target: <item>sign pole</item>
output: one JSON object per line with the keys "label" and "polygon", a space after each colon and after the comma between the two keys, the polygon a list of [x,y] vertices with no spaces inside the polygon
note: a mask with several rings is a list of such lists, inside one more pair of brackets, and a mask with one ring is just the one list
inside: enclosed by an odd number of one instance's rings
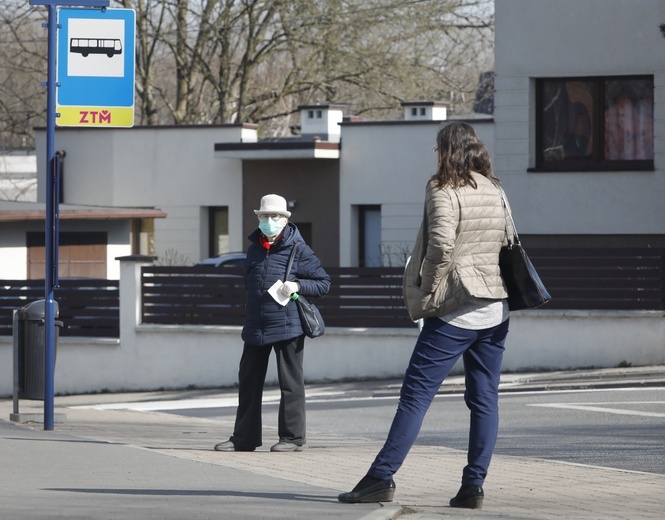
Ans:
{"label": "sign pole", "polygon": [[57,282],[57,247],[58,211],[59,201],[57,196],[56,181],[58,166],[55,155],[56,84],[57,22],[57,6],[75,4],[80,6],[99,7],[107,7],[110,0],[30,0],[31,5],[48,5],[48,53],[47,90],[47,117],[46,174],[47,178],[45,232],[46,257],[45,268],[45,347],[44,402],[44,430],[54,430],[54,393],[55,347],[54,287]]}
{"label": "sign pole", "polygon": [[46,246],[45,281],[45,372],[44,399],[44,430],[54,430],[54,361],[55,357],[54,334],[54,289],[55,281],[54,272],[57,277],[57,262],[53,231],[55,223],[56,208],[58,201],[54,199],[55,185],[55,172],[53,167],[55,158],[55,94],[56,62],[56,33],[57,15],[56,6],[52,4],[48,6],[48,44],[47,105],[47,183],[45,233]]}

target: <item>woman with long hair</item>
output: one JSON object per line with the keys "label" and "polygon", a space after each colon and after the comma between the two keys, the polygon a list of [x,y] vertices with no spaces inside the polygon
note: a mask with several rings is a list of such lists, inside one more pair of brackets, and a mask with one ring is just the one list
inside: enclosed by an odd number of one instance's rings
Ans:
{"label": "woman with long hair", "polygon": [[489,153],[471,126],[463,122],[451,122],[442,127],[437,135],[435,148],[438,158],[438,168],[427,184],[424,217],[411,258],[404,275],[404,296],[410,316],[413,320],[425,319],[405,375],[397,410],[386,441],[367,473],[352,491],[338,495],[341,503],[391,502],[396,488],[393,476],[401,466],[418,435],[425,415],[441,384],[459,358],[463,357],[465,372],[465,402],[470,411],[468,463],[463,470],[460,491],[450,502],[451,507],[481,508],[484,496],[483,486],[497,437],[498,425],[498,390],[500,370],[509,321],[507,294],[499,269],[499,253],[506,236],[506,220],[497,179],[493,175]]}

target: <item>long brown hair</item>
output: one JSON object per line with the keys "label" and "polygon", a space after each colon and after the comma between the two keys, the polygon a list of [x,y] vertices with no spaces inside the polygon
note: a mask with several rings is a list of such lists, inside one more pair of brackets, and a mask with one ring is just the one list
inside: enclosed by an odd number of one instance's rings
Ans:
{"label": "long brown hair", "polygon": [[436,146],[438,153],[438,170],[431,178],[441,188],[449,186],[455,189],[468,185],[477,188],[476,183],[471,175],[472,171],[498,182],[497,178],[493,174],[489,153],[471,125],[456,121],[448,123],[439,130],[436,140]]}

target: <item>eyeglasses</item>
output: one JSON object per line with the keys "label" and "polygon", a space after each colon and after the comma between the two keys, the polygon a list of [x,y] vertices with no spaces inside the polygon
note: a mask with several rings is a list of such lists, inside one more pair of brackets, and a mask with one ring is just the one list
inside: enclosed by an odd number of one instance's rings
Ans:
{"label": "eyeglasses", "polygon": [[276,214],[261,214],[257,216],[260,221],[267,221],[269,218],[274,221],[278,221],[280,219],[285,217],[284,215]]}

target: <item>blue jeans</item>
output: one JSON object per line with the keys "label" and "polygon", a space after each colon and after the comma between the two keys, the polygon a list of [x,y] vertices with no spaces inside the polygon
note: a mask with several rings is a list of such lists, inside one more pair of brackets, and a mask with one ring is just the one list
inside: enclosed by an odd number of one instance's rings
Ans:
{"label": "blue jeans", "polygon": [[503,352],[509,325],[509,319],[497,326],[481,330],[467,330],[448,324],[437,318],[428,318],[425,322],[413,352],[402,386],[398,408],[386,441],[368,472],[372,477],[389,480],[398,471],[417,437],[425,415],[441,384],[459,358],[463,356],[465,372],[465,402],[470,411],[470,426],[467,465],[463,470],[462,485],[482,485],[486,476],[498,433],[498,389]]}

